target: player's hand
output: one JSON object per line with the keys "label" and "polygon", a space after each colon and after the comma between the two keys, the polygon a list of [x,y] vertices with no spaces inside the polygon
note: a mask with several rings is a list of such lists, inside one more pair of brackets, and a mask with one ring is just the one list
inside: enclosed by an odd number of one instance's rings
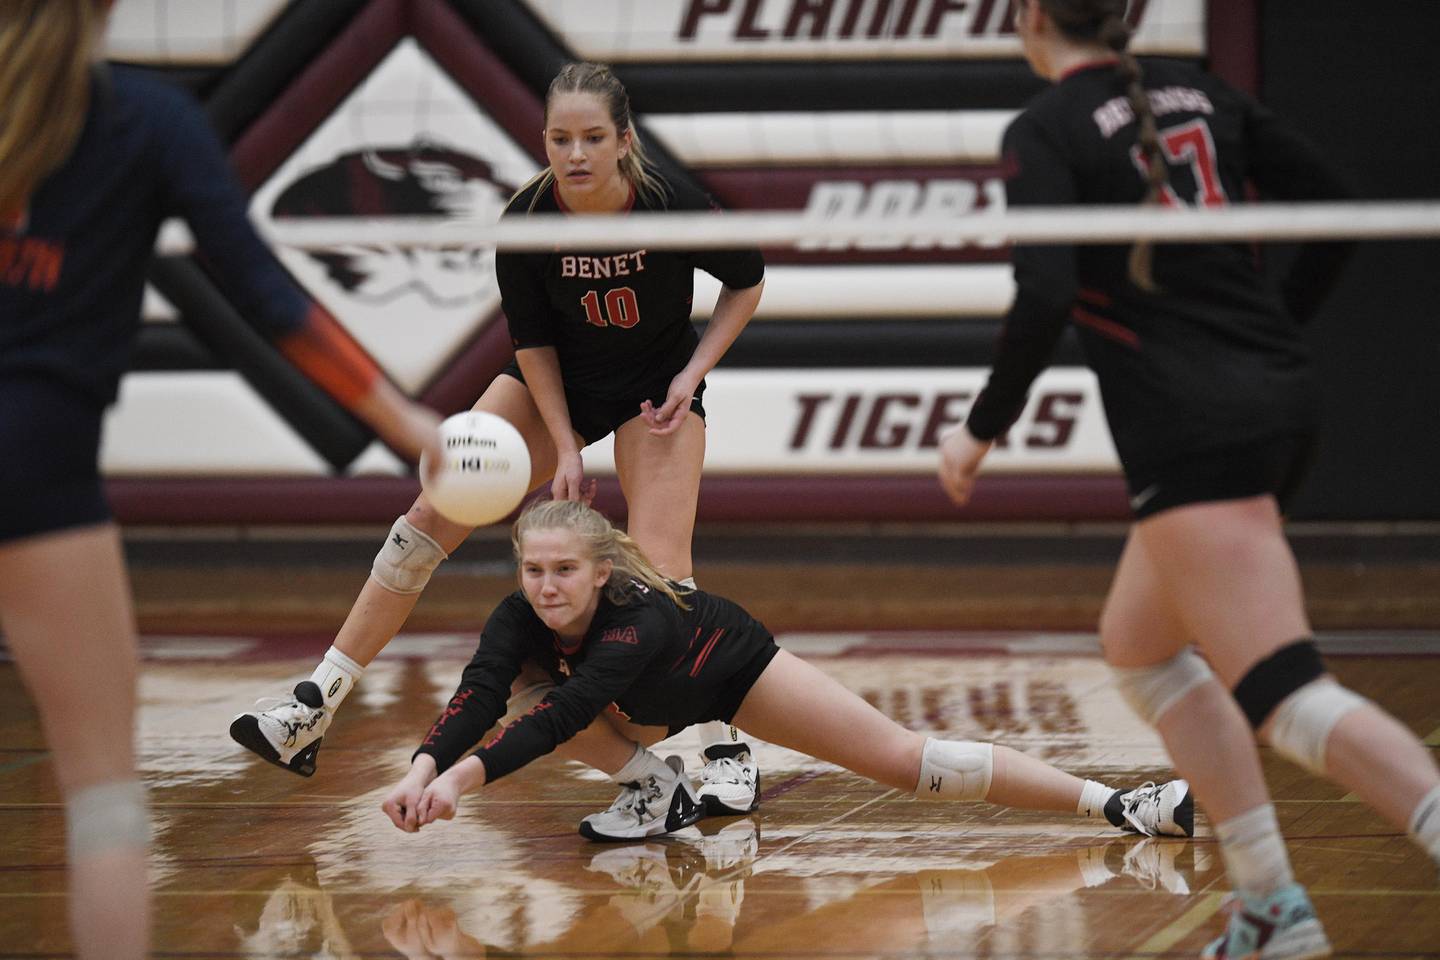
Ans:
{"label": "player's hand", "polygon": [[413,833],[419,830],[418,805],[426,785],[435,778],[435,764],[433,758],[423,754],[416,757],[409,772],[390,792],[382,803],[382,809],[398,829]]}
{"label": "player's hand", "polygon": [[663,436],[674,432],[685,420],[699,383],[683,371],[672,380],[667,392],[666,398],[660,407],[656,408],[649,399],[641,403],[640,412],[652,435]]}
{"label": "player's hand", "polygon": [[940,484],[952,501],[958,505],[964,505],[971,497],[981,463],[994,442],[979,440],[962,424],[942,436],[939,447],[940,459],[938,475]]}
{"label": "player's hand", "polygon": [[450,820],[454,817],[461,792],[460,785],[455,778],[447,773],[435,779],[424,790],[419,800],[418,820],[420,827],[440,820]]}
{"label": "player's hand", "polygon": [[592,479],[586,482],[581,454],[578,451],[559,455],[551,490],[553,500],[578,500],[590,506],[595,496],[598,488],[598,481]]}

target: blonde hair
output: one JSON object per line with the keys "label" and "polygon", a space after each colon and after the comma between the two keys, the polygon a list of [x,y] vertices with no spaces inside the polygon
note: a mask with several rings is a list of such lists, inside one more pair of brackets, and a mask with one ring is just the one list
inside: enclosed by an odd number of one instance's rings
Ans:
{"label": "blonde hair", "polygon": [[574,533],[580,540],[589,559],[595,562],[610,561],[613,567],[604,588],[607,599],[618,604],[627,602],[633,594],[637,583],[667,597],[683,609],[690,609],[682,597],[682,588],[666,578],[653,566],[633,539],[615,527],[599,512],[579,501],[555,500],[539,500],[528,505],[512,527],[512,545],[517,562],[522,561],[522,542],[529,533],[542,530],[564,530]]}
{"label": "blonde hair", "polygon": [[[668,194],[668,185],[652,164],[634,126],[628,95],[623,85],[607,65],[589,62],[572,62],[565,65],[551,82],[547,92],[545,106],[547,127],[550,108],[557,96],[566,93],[589,93],[598,97],[604,105],[619,134],[630,133],[630,149],[619,161],[619,173],[633,186],[637,193],[653,205],[663,204]],[[528,208],[532,213],[540,195],[554,180],[554,170],[548,166],[518,189],[516,196],[533,186],[539,184]]]}
{"label": "blonde hair", "polygon": [[[1036,0],[1064,34],[1076,40],[1095,42],[1115,52],[1117,75],[1126,85],[1126,94],[1138,124],[1137,138],[1145,168],[1147,190],[1141,206],[1157,205],[1168,182],[1168,168],[1161,151],[1157,121],[1143,83],[1141,66],[1129,49],[1132,30],[1125,20],[1127,0]],[[1141,239],[1132,245],[1129,261],[1129,273],[1132,282],[1143,290],[1154,292],[1157,288],[1152,274],[1153,244]]]}
{"label": "blonde hair", "polygon": [[103,10],[97,0],[6,0],[0,4],[0,215],[12,215],[24,209],[38,184],[63,163],[70,154],[82,130],[89,107],[91,72],[103,22]]}

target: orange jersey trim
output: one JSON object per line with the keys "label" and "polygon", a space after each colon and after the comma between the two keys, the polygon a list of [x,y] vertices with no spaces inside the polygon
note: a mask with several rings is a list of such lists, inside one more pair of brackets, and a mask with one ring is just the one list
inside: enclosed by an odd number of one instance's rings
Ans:
{"label": "orange jersey trim", "polygon": [[351,412],[355,411],[360,401],[368,395],[381,374],[378,367],[366,352],[346,333],[330,314],[318,306],[312,305],[302,328],[277,340],[275,345],[291,362]]}

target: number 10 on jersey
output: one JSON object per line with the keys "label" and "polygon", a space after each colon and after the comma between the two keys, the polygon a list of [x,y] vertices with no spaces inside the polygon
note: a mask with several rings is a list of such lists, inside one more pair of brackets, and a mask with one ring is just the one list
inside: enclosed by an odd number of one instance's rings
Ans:
{"label": "number 10 on jersey", "polygon": [[627,286],[612,289],[606,292],[603,298],[603,309],[599,293],[595,290],[590,290],[582,296],[581,303],[585,309],[587,322],[598,327],[614,326],[627,329],[636,325],[639,320],[638,302],[634,290]]}

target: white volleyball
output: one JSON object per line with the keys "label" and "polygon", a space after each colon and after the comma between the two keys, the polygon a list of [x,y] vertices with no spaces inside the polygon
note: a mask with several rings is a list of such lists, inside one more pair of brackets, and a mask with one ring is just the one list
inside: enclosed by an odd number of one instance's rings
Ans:
{"label": "white volleyball", "polygon": [[422,484],[427,500],[445,517],[453,522],[473,526],[488,525],[504,518],[518,506],[528,489],[530,476],[530,460],[527,447],[519,431],[503,417],[487,412],[468,411],[448,417],[440,426],[443,462],[433,477],[428,477],[427,462],[422,458],[421,470]]}

